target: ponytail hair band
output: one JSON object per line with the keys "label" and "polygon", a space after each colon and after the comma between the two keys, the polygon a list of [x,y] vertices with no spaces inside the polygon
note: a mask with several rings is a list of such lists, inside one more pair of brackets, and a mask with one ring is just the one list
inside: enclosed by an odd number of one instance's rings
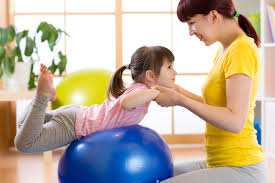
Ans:
{"label": "ponytail hair band", "polygon": [[234,17],[238,18],[240,14],[237,10],[236,13]]}
{"label": "ponytail hair band", "polygon": [[130,69],[130,64],[127,64],[125,65],[126,69]]}

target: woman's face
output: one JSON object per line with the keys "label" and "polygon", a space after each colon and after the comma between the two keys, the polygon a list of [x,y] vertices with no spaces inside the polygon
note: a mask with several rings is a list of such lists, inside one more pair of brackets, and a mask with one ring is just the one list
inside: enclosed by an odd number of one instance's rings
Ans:
{"label": "woman's face", "polygon": [[194,35],[200,39],[200,41],[204,42],[206,46],[208,46],[216,42],[217,41],[216,36],[215,34],[217,29],[215,28],[217,27],[216,24],[215,15],[214,18],[211,12],[207,15],[204,15],[200,14],[196,15],[190,19],[187,23],[189,28],[189,32],[190,36],[192,36]]}

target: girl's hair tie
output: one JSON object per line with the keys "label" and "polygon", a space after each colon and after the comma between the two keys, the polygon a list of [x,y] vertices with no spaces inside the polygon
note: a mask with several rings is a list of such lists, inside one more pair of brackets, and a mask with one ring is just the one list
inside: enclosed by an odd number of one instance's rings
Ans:
{"label": "girl's hair tie", "polygon": [[126,69],[130,69],[130,64],[126,64],[128,65],[125,65]]}

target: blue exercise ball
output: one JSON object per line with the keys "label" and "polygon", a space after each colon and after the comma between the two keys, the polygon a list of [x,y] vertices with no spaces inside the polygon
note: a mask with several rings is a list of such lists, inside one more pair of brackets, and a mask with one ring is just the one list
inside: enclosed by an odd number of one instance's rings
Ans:
{"label": "blue exercise ball", "polygon": [[59,162],[58,169],[59,183],[156,183],[171,177],[173,176],[173,160],[169,148],[161,136],[151,129],[137,125],[125,127],[103,131],[82,138],[70,144],[63,154]]}

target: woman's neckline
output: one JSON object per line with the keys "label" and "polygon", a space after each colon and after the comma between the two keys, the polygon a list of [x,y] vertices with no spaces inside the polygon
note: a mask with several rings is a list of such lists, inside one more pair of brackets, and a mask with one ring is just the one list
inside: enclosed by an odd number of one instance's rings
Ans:
{"label": "woman's neckline", "polygon": [[241,34],[239,35],[238,35],[236,39],[227,47],[224,49],[222,45],[221,48],[221,50],[219,56],[219,58],[213,63],[215,64],[219,63],[219,62],[228,50],[231,46],[232,44],[233,46],[233,43],[239,39],[244,36],[247,36],[245,34]]}

